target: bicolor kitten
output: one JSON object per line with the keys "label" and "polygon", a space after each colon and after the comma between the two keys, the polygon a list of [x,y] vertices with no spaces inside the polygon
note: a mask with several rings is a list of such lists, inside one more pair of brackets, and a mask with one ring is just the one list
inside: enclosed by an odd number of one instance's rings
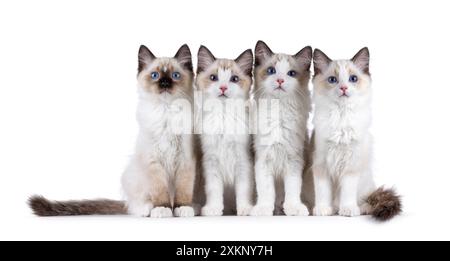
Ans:
{"label": "bicolor kitten", "polygon": [[[254,140],[254,149],[256,154],[255,171],[257,194],[257,202],[251,212],[253,216],[273,215],[275,208],[277,214],[294,215],[304,216],[309,214],[307,207],[300,200],[302,181],[302,173],[304,165],[303,151],[308,138],[307,129],[307,122],[311,108],[308,84],[310,77],[310,68],[312,57],[312,50],[309,46],[304,48],[295,55],[273,53],[264,42],[258,41],[255,48],[255,85],[254,98],[260,111],[264,101],[270,104],[278,104],[279,112],[271,122],[278,124],[261,130],[261,123]],[[273,114],[276,107],[271,108]],[[258,120],[262,120],[261,115]]]}
{"label": "bicolor kitten", "polygon": [[[58,215],[115,214],[130,214],[147,217],[194,216],[192,202],[196,170],[196,162],[194,151],[192,129],[178,132],[174,130],[173,126],[184,120],[189,121],[184,123],[192,127],[192,114],[186,118],[186,112],[180,113],[171,106],[178,100],[191,101],[193,97],[193,71],[190,51],[188,45],[182,45],[173,58],[158,58],[146,47],[142,45],[139,50],[138,58],[139,62],[137,80],[138,99],[137,118],[139,125],[139,132],[136,143],[135,152],[122,177],[122,186],[127,201],[97,200],[54,202],[41,197],[34,197],[30,199],[30,205],[36,214],[45,216]],[[187,112],[192,111],[189,105]]]}
{"label": "bicolor kitten", "polygon": [[205,216],[218,216],[226,214],[248,215],[251,209],[254,190],[253,163],[251,153],[251,142],[248,127],[249,113],[246,107],[252,82],[253,53],[249,48],[235,59],[217,59],[206,47],[201,46],[198,52],[198,62],[196,86],[202,95],[202,102],[200,106],[201,121],[201,140],[203,175],[205,182],[206,204],[201,210],[201,214]]}
{"label": "bicolor kitten", "polygon": [[337,213],[343,216],[356,216],[362,214],[372,214],[377,218],[383,220],[389,219],[401,211],[401,204],[399,198],[392,190],[376,189],[372,175],[372,137],[369,132],[369,128],[371,121],[371,77],[369,71],[369,52],[368,48],[362,48],[351,60],[331,60],[321,51],[315,48],[314,55],[314,68],[315,74],[313,80],[314,91],[313,96],[313,101],[315,105],[314,128],[311,145],[312,159],[312,171],[315,197],[314,204],[313,214],[319,216],[331,215]]}

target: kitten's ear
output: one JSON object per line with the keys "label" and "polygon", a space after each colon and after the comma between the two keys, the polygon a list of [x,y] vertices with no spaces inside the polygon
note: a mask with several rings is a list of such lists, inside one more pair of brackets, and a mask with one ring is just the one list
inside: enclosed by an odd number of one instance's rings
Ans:
{"label": "kitten's ear", "polygon": [[190,71],[191,72],[193,72],[192,60],[192,56],[189,48],[187,44],[185,44],[181,46],[177,52],[174,57],[183,68]]}
{"label": "kitten's ear", "polygon": [[364,47],[350,60],[365,73],[367,74],[371,74],[369,72],[369,62],[370,58],[369,49],[366,47]]}
{"label": "kitten's ear", "polygon": [[268,47],[266,43],[260,40],[259,40],[256,45],[255,48],[255,66],[258,66],[262,64],[263,62],[274,54],[270,48]]}
{"label": "kitten's ear", "polygon": [[199,73],[205,71],[211,64],[215,62],[216,59],[209,49],[202,45],[201,45],[198,51],[198,58],[197,73]]}
{"label": "kitten's ear", "polygon": [[250,77],[252,77],[253,59],[253,54],[251,49],[248,49],[241,54],[234,60],[238,65],[244,73]]}
{"label": "kitten's ear", "polygon": [[310,46],[306,46],[296,54],[293,56],[304,71],[309,71],[312,59],[312,49]]}
{"label": "kitten's ear", "polygon": [[139,49],[138,58],[138,73],[139,73],[144,69],[156,58],[153,54],[146,46],[142,45],[141,45]]}
{"label": "kitten's ear", "polygon": [[327,55],[320,50],[319,49],[315,49],[313,54],[314,66],[314,71],[315,75],[319,74],[326,70],[332,61]]}

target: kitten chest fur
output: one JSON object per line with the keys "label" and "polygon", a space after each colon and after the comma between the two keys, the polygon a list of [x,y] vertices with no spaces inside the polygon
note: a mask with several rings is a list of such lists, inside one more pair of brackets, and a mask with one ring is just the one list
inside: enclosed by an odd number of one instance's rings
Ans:
{"label": "kitten chest fur", "polygon": [[266,151],[266,160],[272,162],[271,166],[277,175],[284,171],[286,165],[292,156],[299,157],[301,156],[303,151],[307,133],[305,129],[310,105],[309,98],[298,97],[286,98],[282,100],[278,100],[280,112],[277,120],[271,119],[268,122],[267,126],[274,125],[266,130],[262,130],[256,137],[255,144],[257,153],[258,152]]}
{"label": "kitten chest fur", "polygon": [[[209,164],[215,164],[214,168],[218,169],[219,173],[222,177],[224,182],[230,184],[234,183],[235,176],[239,171],[241,159],[244,157],[248,157],[248,151],[242,152],[243,148],[250,148],[250,139],[248,134],[243,134],[235,133],[227,134],[226,128],[229,126],[237,126],[236,121],[242,121],[239,119],[235,119],[225,113],[211,112],[203,113],[203,124],[212,127],[207,129],[213,133],[208,134],[204,134],[201,136],[202,142],[202,148],[204,152],[205,160]],[[246,129],[240,129],[235,131],[246,133]]]}
{"label": "kitten chest fur", "polygon": [[315,153],[317,159],[325,163],[328,169],[328,172],[338,178],[343,172],[358,170],[367,165],[369,160],[370,142],[371,137],[368,131],[370,123],[370,109],[366,101],[354,102],[331,103],[324,101],[317,97],[315,100],[319,105],[314,117],[315,135],[315,142],[317,145]]}
{"label": "kitten chest fur", "polygon": [[170,109],[169,103],[162,101],[155,101],[141,100],[138,105],[137,116],[138,121],[141,127],[137,143],[138,150],[142,157],[144,164],[149,164],[156,160],[162,164],[169,176],[173,176],[180,163],[189,159],[192,155],[192,135],[175,134],[172,130],[172,123],[177,121],[173,119],[178,115],[172,113]]}

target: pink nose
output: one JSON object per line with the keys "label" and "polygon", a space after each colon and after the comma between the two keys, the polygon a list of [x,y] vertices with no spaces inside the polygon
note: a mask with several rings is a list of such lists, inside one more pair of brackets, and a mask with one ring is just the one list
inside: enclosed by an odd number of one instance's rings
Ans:
{"label": "pink nose", "polygon": [[284,83],[284,80],[282,79],[277,79],[277,83],[280,85]]}
{"label": "pink nose", "polygon": [[223,92],[221,93],[223,93],[228,89],[227,86],[223,85],[222,87],[221,85],[219,89]]}
{"label": "pink nose", "polygon": [[341,91],[346,92],[348,88],[347,86],[341,86],[340,89]]}

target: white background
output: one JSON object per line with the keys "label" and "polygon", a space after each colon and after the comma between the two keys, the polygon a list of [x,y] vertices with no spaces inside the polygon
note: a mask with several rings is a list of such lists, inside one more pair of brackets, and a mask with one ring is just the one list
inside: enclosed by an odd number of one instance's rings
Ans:
{"label": "white background", "polygon": [[[155,240],[345,240],[450,239],[449,210],[449,138],[450,90],[447,77],[450,58],[448,32],[449,19],[447,1],[265,1],[222,0],[164,1],[17,1],[0,2],[0,239],[61,239],[122,240],[136,239]],[[294,54],[306,45],[320,48],[332,58],[350,58],[363,46],[370,47],[374,94],[373,111],[376,161],[375,170],[377,183],[396,187],[404,198],[404,213],[390,222],[379,224],[366,217],[351,218],[335,217],[244,217],[151,219],[127,217],[38,218],[33,216],[25,203],[29,195],[37,193],[55,199],[95,198],[120,198],[120,176],[133,149],[137,128],[135,120],[137,53],[140,44],[145,44],[158,56],[173,56],[182,43],[188,43],[195,55],[200,44],[206,45],[216,56],[234,58],[244,50],[253,47],[258,39],[265,40],[274,51]]]}

